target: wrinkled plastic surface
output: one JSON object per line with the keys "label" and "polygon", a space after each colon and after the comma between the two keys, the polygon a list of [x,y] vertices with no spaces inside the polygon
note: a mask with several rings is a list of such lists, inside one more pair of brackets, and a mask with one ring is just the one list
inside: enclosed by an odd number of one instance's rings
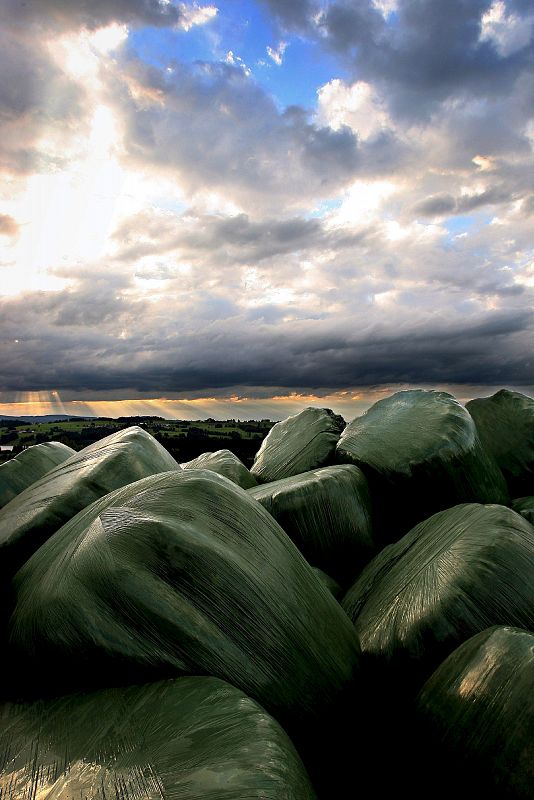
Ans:
{"label": "wrinkled plastic surface", "polygon": [[317,578],[318,578],[333,596],[337,599],[341,597],[343,593],[343,591],[341,587],[334,579],[319,568],[313,566],[312,569]]}
{"label": "wrinkled plastic surface", "polygon": [[342,417],[333,413],[330,409],[309,407],[273,426],[256,454],[251,472],[259,483],[271,482],[309,471],[330,463],[333,459],[335,447],[345,423]]}
{"label": "wrinkled plastic surface", "polygon": [[359,665],[359,647],[353,625],[290,540],[264,508],[226,478],[205,470],[185,470],[157,475],[120,489],[86,508],[41,547],[16,576],[17,602],[12,619],[12,644],[31,673],[47,669],[46,681],[109,682],[124,674],[144,680],[163,675],[208,674],[225,679],[259,701],[268,710],[291,720],[309,719],[325,710],[356,673]]}
{"label": "wrinkled plastic surface", "polygon": [[60,442],[46,442],[29,447],[0,466],[0,508],[4,506],[25,489],[45,475],[48,471],[62,463],[75,454],[75,450]]}
{"label": "wrinkled plastic surface", "polygon": [[336,461],[346,463],[353,463],[363,470],[370,483],[371,494],[376,503],[381,538],[393,541],[423,519],[440,510],[463,502],[508,503],[508,494],[504,479],[493,459],[482,448],[472,419],[466,410],[452,395],[442,392],[419,390],[399,392],[374,404],[367,412],[350,423],[343,433],[337,446]]}
{"label": "wrinkled plastic surface", "polygon": [[494,624],[508,624],[527,629],[534,627],[534,528],[522,517],[510,509],[496,505],[463,504],[438,513],[417,526],[398,542],[387,547],[373,559],[344,598],[341,605],[354,622],[363,653],[388,669],[394,680],[426,679],[442,660],[465,639]]}
{"label": "wrinkled plastic surface", "polygon": [[280,726],[255,702],[230,685],[214,678],[188,677],[140,686],[113,689],[28,704],[7,704],[0,708],[0,797],[12,800],[116,800],[156,800],[176,798],[183,800],[247,800],[253,798],[312,800],[314,793],[304,768],[291,742]]}
{"label": "wrinkled plastic surface", "polygon": [[256,479],[252,476],[250,472],[235,454],[225,448],[214,452],[207,452],[188,462],[181,463],[182,469],[207,469],[213,471],[226,477],[234,483],[244,489],[248,489],[257,485]]}
{"label": "wrinkled plastic surface", "polygon": [[525,497],[518,498],[512,502],[511,506],[513,510],[522,515],[530,524],[534,524],[534,496],[527,496]]}
{"label": "wrinkled plastic surface", "polygon": [[492,454],[500,468],[508,484],[511,496],[517,497],[531,494],[534,490],[534,400],[518,392],[502,389],[491,397],[475,399],[467,403],[466,407],[474,420],[481,440],[487,451]]}
{"label": "wrinkled plastic surface", "polygon": [[462,787],[462,796],[531,800],[534,791],[534,634],[516,628],[496,627],[483,632],[470,639],[453,652],[426,683],[418,699],[418,714],[431,759],[430,772],[446,781],[442,795],[449,798]]}
{"label": "wrinkled plastic surface", "polygon": [[301,551],[309,563],[322,569],[343,585],[350,584],[373,555],[374,547],[371,523],[370,498],[366,479],[361,470],[352,465],[334,465],[263,485],[248,491],[250,496],[259,501],[279,523]]}
{"label": "wrinkled plastic surface", "polygon": [[149,475],[173,469],[180,470],[179,466],[169,453],[149,434],[136,425],[111,435],[78,452],[26,489],[0,510],[0,572],[6,577],[12,575],[38,548],[49,537],[78,512],[98,498],[117,488]]}

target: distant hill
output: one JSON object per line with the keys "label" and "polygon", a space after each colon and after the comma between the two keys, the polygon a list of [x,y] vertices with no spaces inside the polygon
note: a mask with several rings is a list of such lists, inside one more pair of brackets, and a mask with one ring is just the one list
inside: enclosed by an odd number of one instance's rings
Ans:
{"label": "distant hill", "polygon": [[92,417],[60,414],[55,415],[51,414],[52,415],[43,415],[39,416],[29,415],[18,416],[0,415],[0,420],[19,420],[23,422],[40,423],[44,423],[73,420],[81,420],[92,419]]}

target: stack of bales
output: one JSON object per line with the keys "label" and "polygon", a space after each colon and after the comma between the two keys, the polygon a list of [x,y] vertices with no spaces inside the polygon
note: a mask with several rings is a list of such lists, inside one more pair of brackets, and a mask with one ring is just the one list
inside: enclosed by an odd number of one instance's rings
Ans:
{"label": "stack of bales", "polygon": [[[348,425],[329,409],[308,408],[271,428],[249,472],[230,451],[207,453],[181,467],[145,432],[130,428],[76,454],[23,490],[0,511],[0,545],[4,585],[12,590],[8,638],[10,673],[2,712],[0,792],[14,798],[92,796],[214,798],[326,798],[352,796],[371,782],[376,796],[409,791],[412,797],[428,797],[428,780],[433,780],[433,797],[478,790],[493,797],[526,798],[534,790],[531,749],[534,738],[534,529],[529,522],[530,400],[498,394],[496,422],[488,423],[489,411],[471,413],[447,393],[416,390],[398,393],[377,403]],[[435,786],[435,774],[447,776]]]}

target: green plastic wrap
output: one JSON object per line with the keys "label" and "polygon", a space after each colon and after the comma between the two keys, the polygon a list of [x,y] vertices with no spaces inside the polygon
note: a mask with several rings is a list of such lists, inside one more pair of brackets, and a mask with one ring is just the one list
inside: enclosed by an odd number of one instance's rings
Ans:
{"label": "green plastic wrap", "polygon": [[362,471],[353,465],[334,465],[263,485],[248,491],[249,495],[260,502],[277,521],[298,547],[310,564],[319,567],[345,587],[353,582],[363,567],[372,557],[374,550],[372,531],[369,493],[366,479]]}
{"label": "green plastic wrap", "polygon": [[336,444],[345,425],[343,418],[335,414],[330,409],[309,407],[273,426],[256,455],[251,472],[259,483],[271,482],[313,470],[332,462]]}
{"label": "green plastic wrap", "polygon": [[534,399],[517,392],[504,389],[490,397],[477,399],[467,402],[466,407],[474,420],[481,440],[487,451],[492,454],[507,481],[511,497],[526,496],[534,491]]}
{"label": "green plastic wrap", "polygon": [[512,509],[523,516],[529,523],[534,525],[534,496],[526,496],[514,500],[511,505]]}
{"label": "green plastic wrap", "polygon": [[40,677],[48,685],[109,685],[127,673],[130,681],[180,674],[209,674],[226,680],[253,697],[278,718],[296,724],[324,714],[358,673],[360,651],[353,625],[285,533],[263,507],[227,479],[207,470],[183,470],[152,476],[111,493],[77,515],[41,547],[15,577],[17,601],[11,622],[11,640],[22,671],[26,667],[34,684]]}
{"label": "green plastic wrap", "polygon": [[422,740],[426,746],[426,759],[431,782],[436,775],[440,776],[440,797],[449,798],[454,796],[514,800],[530,800],[534,795],[534,634],[511,627],[493,627],[473,637],[456,649],[436,671],[425,685],[418,699],[418,714]]}
{"label": "green plastic wrap", "polygon": [[180,466],[184,469],[206,469],[222,475],[226,477],[234,483],[244,489],[248,489],[257,485],[256,479],[252,476],[250,472],[235,454],[225,448],[214,452],[207,452],[188,462],[182,463]]}
{"label": "green plastic wrap", "polygon": [[0,572],[5,581],[54,533],[67,521],[92,502],[113,490],[149,475],[173,469],[180,470],[179,466],[169,453],[149,434],[136,425],[111,435],[80,451],[50,471],[42,478],[27,488],[0,510]]}
{"label": "green plastic wrap", "polygon": [[0,708],[0,797],[12,800],[124,800],[260,800],[313,800],[315,795],[304,767],[293,745],[278,723],[250,698],[225,682],[209,677],[185,677],[146,685],[112,689],[26,704],[6,704]]}
{"label": "green plastic wrap", "polygon": [[330,576],[320,569],[316,567],[312,567],[313,572],[317,577],[336,599],[340,598],[343,593],[341,586]]}
{"label": "green plastic wrap", "polygon": [[365,569],[343,600],[342,606],[354,623],[364,656],[371,660],[377,670],[382,667],[394,681],[406,685],[425,680],[444,658],[467,638],[492,625],[508,624],[527,629],[534,627],[534,529],[522,516],[503,506],[493,505],[464,504],[438,513],[417,526],[398,542],[385,548]]}
{"label": "green plastic wrap", "polygon": [[75,450],[60,442],[47,442],[29,447],[0,466],[0,508],[4,506],[25,489],[45,475],[48,471],[62,463],[75,454]]}
{"label": "green plastic wrap", "polygon": [[337,445],[336,458],[338,462],[354,464],[362,469],[368,479],[376,511],[377,534],[384,541],[394,541],[417,523],[438,511],[463,502],[474,502],[507,504],[509,499],[504,479],[493,459],[484,450],[478,438],[474,423],[466,409],[450,394],[435,391],[412,390],[399,392],[374,404],[368,411],[347,426]]}

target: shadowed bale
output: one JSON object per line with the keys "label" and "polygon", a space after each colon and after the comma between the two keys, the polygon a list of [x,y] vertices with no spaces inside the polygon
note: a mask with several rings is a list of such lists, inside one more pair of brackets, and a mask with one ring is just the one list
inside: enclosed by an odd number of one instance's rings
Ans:
{"label": "shadowed bale", "polygon": [[465,405],[474,420],[483,445],[494,458],[501,470],[507,482],[511,496],[516,497],[532,494],[534,490],[534,400],[518,392],[502,389],[490,397],[471,400]]}
{"label": "shadowed bale", "polygon": [[301,551],[309,563],[322,569],[345,587],[353,581],[372,556],[375,549],[371,523],[370,497],[366,479],[361,470],[351,465],[334,465],[263,485],[248,491],[250,496],[259,501],[279,523]]}
{"label": "shadowed bale", "polygon": [[518,800],[531,800],[534,787],[534,634],[512,627],[494,627],[471,638],[452,653],[429,679],[419,695],[417,711],[420,728],[421,753],[430,781],[434,784],[435,776],[440,776],[435,797],[444,798],[455,796]]}

